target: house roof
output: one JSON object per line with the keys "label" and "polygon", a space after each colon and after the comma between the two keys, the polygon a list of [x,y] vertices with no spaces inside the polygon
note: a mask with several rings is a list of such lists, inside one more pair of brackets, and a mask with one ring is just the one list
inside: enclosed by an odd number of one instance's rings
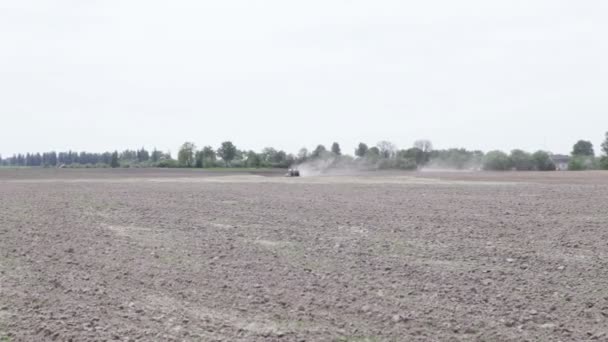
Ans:
{"label": "house roof", "polygon": [[554,163],[567,163],[570,161],[571,157],[567,155],[563,155],[555,154],[557,155],[552,155],[551,158]]}

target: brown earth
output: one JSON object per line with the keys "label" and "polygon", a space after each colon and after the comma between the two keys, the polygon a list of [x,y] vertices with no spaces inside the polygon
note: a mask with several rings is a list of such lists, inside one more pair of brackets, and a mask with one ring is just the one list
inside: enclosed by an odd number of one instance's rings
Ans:
{"label": "brown earth", "polygon": [[250,174],[196,172],[171,170],[0,170],[0,341],[91,341],[95,340],[196,341],[557,341],[608,340],[608,173],[594,172],[572,173],[382,173],[353,176],[287,178]]}

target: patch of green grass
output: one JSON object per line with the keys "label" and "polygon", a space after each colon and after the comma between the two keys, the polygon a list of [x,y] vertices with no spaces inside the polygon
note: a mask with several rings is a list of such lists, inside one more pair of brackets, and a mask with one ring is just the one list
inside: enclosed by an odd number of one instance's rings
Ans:
{"label": "patch of green grass", "polygon": [[11,337],[7,335],[6,329],[6,325],[2,322],[0,322],[0,342],[10,342],[12,341]]}

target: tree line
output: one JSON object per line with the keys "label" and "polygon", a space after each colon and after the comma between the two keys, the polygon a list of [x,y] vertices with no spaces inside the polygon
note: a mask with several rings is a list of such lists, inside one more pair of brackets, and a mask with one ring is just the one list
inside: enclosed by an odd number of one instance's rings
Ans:
{"label": "tree line", "polygon": [[161,161],[171,159],[170,155],[157,150],[148,151],[144,148],[137,150],[130,150],[100,153],[78,152],[69,151],[67,152],[55,152],[16,154],[11,157],[5,158],[0,157],[0,165],[5,166],[31,167],[116,167],[130,165],[153,166],[158,166]]}
{"label": "tree line", "polygon": [[[175,159],[167,152],[162,152],[156,149],[149,151],[144,148],[139,149],[99,153],[79,152],[54,152],[17,154],[7,158],[0,157],[0,165],[18,167],[133,167],[210,168],[224,167],[239,168],[286,168],[309,162],[321,161],[328,165],[374,169],[391,169],[414,170],[423,167],[461,169],[547,171],[556,169],[553,155],[545,151],[538,151],[531,153],[518,149],[512,150],[509,154],[498,150],[487,152],[457,148],[435,150],[430,140],[416,140],[410,148],[400,149],[390,141],[382,141],[372,146],[362,142],[354,149],[354,155],[344,154],[338,142],[332,143],[329,149],[321,144],[311,151],[305,148],[294,154],[268,147],[259,152],[240,149],[230,141],[223,142],[219,147],[205,146],[199,149],[193,142],[185,142],[180,148]],[[574,144],[568,164],[569,170],[604,169],[608,170],[608,132],[601,146],[602,153],[601,157],[596,157],[593,145],[590,141],[581,140]]]}
{"label": "tree line", "polygon": [[[492,151],[487,153],[483,159],[483,169],[488,170],[508,170],[529,171],[533,170],[544,171],[556,170],[557,165],[555,163],[556,157],[544,151],[538,151],[532,154],[521,150],[516,149],[507,154],[501,151]],[[572,171],[585,170],[597,170],[599,169],[608,170],[608,132],[607,132],[601,145],[601,156],[597,157],[593,145],[590,141],[582,140],[577,141],[573,146],[569,156],[557,156],[563,160],[568,160],[567,165],[567,169]]]}

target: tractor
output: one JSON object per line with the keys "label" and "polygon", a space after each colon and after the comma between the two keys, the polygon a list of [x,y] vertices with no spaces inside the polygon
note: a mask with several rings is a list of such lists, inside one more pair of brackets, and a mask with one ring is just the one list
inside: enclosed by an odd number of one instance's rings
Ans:
{"label": "tractor", "polygon": [[288,177],[300,177],[300,173],[299,170],[295,169],[289,169],[285,176]]}

